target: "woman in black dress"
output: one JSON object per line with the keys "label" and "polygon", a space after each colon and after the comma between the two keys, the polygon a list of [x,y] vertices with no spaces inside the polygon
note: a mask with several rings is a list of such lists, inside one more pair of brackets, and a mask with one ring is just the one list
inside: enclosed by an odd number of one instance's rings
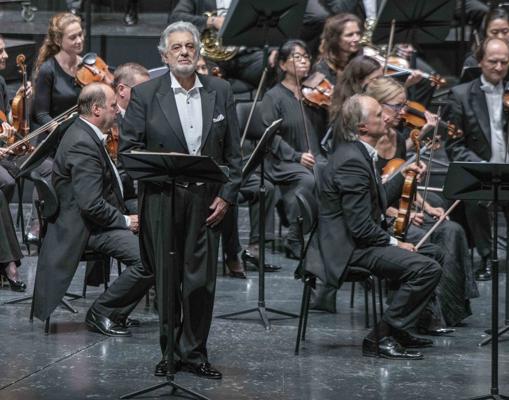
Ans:
{"label": "woman in black dress", "polygon": [[35,67],[34,76],[35,88],[33,110],[35,121],[38,125],[43,125],[50,121],[54,118],[77,104],[77,100],[81,89],[75,80],[76,72],[81,61],[80,55],[83,50],[84,41],[83,30],[81,26],[81,19],[76,15],[69,13],[59,13],[51,18],[47,35],[42,46],[39,51]]}
{"label": "woman in black dress", "polygon": [[261,113],[264,127],[268,127],[275,120],[282,118],[283,122],[273,142],[267,165],[267,174],[270,181],[281,188],[284,206],[290,225],[286,241],[287,256],[295,258],[299,255],[300,247],[297,222],[298,210],[295,194],[296,190],[313,192],[315,183],[312,167],[321,159],[319,143],[321,135],[325,134],[326,114],[323,109],[315,108],[302,103],[301,113],[301,101],[300,82],[308,75],[310,67],[309,53],[304,42],[297,40],[290,40],[279,49],[278,64],[282,79],[264,95],[261,107]]}
{"label": "woman in black dress", "polygon": [[[430,237],[429,241],[440,246],[446,255],[442,269],[442,276],[436,291],[437,303],[429,310],[433,312],[422,316],[419,322],[418,328],[421,333],[439,334],[447,332],[441,326],[455,326],[471,314],[469,300],[479,296],[469,255],[467,239],[465,233],[460,225],[450,220],[445,220]],[[379,157],[377,164],[378,168],[382,169],[388,161],[396,157],[406,159],[406,152],[407,148],[404,136],[398,129],[407,99],[404,87],[392,79],[388,78],[379,78],[369,83],[366,89],[366,95],[373,97],[382,105],[383,111],[389,121],[387,135],[379,141],[376,147]],[[431,202],[425,201],[422,208],[424,213],[414,215],[406,236],[407,241],[417,243],[434,224],[439,217],[445,212],[441,205],[433,206]],[[421,130],[431,130],[436,122],[435,117],[427,112],[427,123]],[[397,208],[389,207],[386,214],[392,218],[397,215]],[[418,195],[415,203],[422,204],[422,197]]]}

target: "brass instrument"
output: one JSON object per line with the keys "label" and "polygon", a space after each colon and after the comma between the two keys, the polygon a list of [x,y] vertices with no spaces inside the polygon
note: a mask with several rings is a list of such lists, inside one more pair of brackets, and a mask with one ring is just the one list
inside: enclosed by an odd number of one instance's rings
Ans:
{"label": "brass instrument", "polygon": [[372,38],[374,31],[376,27],[377,20],[373,18],[369,18],[365,20],[364,27],[364,31],[360,41],[360,44],[364,46],[367,45],[371,46],[372,44]]}
{"label": "brass instrument", "polygon": [[[208,28],[202,33],[201,40],[201,55],[206,58],[212,61],[216,62],[223,61],[227,61],[233,58],[238,52],[240,48],[233,46],[222,46],[222,39],[218,35],[218,31],[213,28]],[[217,10],[212,12],[205,12],[204,15],[208,17],[214,17],[218,15]]]}

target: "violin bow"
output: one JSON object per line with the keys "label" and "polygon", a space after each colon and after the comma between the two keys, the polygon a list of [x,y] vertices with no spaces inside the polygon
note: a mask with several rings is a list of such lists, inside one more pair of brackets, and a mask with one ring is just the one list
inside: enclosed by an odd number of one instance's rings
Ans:
{"label": "violin bow", "polygon": [[457,206],[461,201],[462,200],[456,200],[449,208],[435,223],[426,233],[419,241],[415,246],[415,249],[418,250],[422,245],[443,222],[445,220],[446,220],[449,215]]}
{"label": "violin bow", "polygon": [[295,77],[298,93],[298,97],[299,107],[301,114],[301,116],[303,121],[306,143],[306,145],[309,153],[311,151],[310,146],[309,134],[306,116],[304,107],[303,102],[303,98],[301,90],[301,83],[297,73],[296,65],[294,57],[292,55],[292,61],[295,73]]}
{"label": "violin bow", "polygon": [[383,73],[385,75],[387,74],[388,66],[388,58],[392,50],[394,38],[396,24],[396,20],[392,18],[389,40],[387,50],[384,62]]}

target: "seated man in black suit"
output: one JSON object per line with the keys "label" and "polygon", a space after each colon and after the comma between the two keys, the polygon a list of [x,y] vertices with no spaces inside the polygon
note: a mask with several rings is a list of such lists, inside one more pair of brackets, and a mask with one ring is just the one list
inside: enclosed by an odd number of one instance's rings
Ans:
{"label": "seated man in black suit", "polygon": [[86,322],[89,327],[109,336],[129,336],[131,332],[127,328],[130,323],[128,316],[154,281],[153,275],[145,270],[141,262],[138,239],[134,233],[139,229],[138,215],[127,215],[123,199],[121,182],[117,171],[104,146],[106,134],[113,124],[118,111],[114,91],[110,86],[100,83],[93,83],[83,89],[78,100],[78,111],[80,116],[66,132],[59,146],[54,160],[52,181],[59,201],[59,210],[55,220],[49,222],[39,257],[34,293],[34,315],[41,320],[48,318],[63,297],[71,282],[84,250],[91,249],[119,260],[128,267],[119,277],[93,304],[87,313]]}
{"label": "seated man in black suit", "polygon": [[[463,136],[447,139],[445,148],[450,161],[507,163],[509,153],[507,149],[507,129],[508,119],[503,102],[505,95],[505,85],[504,80],[509,70],[509,46],[506,41],[496,38],[488,38],[482,44],[478,51],[477,56],[482,73],[480,77],[466,83],[457,86],[452,89],[449,101],[449,108],[448,119],[464,132]],[[489,210],[486,203],[474,201],[463,202],[467,223],[470,229],[477,251],[481,257],[481,265],[476,274],[477,281],[491,280],[491,267],[490,262],[492,242]],[[509,221],[509,208],[506,204],[503,209],[507,221]]]}
{"label": "seated man in black suit", "polygon": [[[330,286],[339,287],[347,276],[349,264],[366,268],[376,276],[386,278],[400,284],[378,327],[380,356],[393,359],[422,359],[422,353],[405,349],[431,346],[432,341],[411,336],[407,330],[415,325],[416,320],[425,309],[441,276],[440,263],[423,254],[430,255],[440,260],[443,255],[436,246],[430,244],[422,247],[419,255],[413,244],[399,241],[387,232],[387,226],[383,216],[387,206],[400,196],[403,179],[402,174],[383,185],[374,165],[377,155],[375,148],[376,142],[386,133],[386,121],[380,104],[371,97],[354,95],[343,105],[342,121],[334,121],[333,126],[336,144],[334,153],[330,157],[327,165],[319,168],[317,182],[320,197],[318,228],[308,254],[306,269]],[[363,356],[376,356],[376,333],[375,328],[363,341]],[[420,174],[425,169],[413,164],[403,170],[412,169]]]}

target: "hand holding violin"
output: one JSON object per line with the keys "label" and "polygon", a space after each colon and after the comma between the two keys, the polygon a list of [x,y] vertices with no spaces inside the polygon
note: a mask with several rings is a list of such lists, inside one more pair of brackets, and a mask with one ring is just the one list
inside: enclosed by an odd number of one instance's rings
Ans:
{"label": "hand holding violin", "polygon": [[418,83],[423,79],[424,79],[424,74],[422,71],[418,70],[411,70],[411,72],[404,84],[404,88],[408,88]]}
{"label": "hand holding violin", "polygon": [[304,154],[303,152],[300,160],[300,164],[304,166],[309,169],[311,169],[313,168],[315,164],[315,160],[313,154],[308,152],[305,152]]}
{"label": "hand holding violin", "polygon": [[[33,93],[32,90],[32,86],[30,81],[28,81],[27,84],[26,96],[24,96],[28,98],[31,97]],[[25,89],[22,84],[16,93],[16,96],[21,96],[24,94],[25,90]]]}
{"label": "hand holding violin", "polygon": [[413,162],[415,163],[410,164],[404,168],[402,169],[401,173],[405,176],[407,172],[412,171],[416,173],[417,175],[417,181],[420,181],[421,177],[425,174],[427,167],[424,163],[418,163],[420,164]]}
{"label": "hand holding violin", "polygon": [[2,122],[1,127],[0,140],[4,140],[5,141],[11,137],[16,133],[16,130],[10,124],[6,122]]}

